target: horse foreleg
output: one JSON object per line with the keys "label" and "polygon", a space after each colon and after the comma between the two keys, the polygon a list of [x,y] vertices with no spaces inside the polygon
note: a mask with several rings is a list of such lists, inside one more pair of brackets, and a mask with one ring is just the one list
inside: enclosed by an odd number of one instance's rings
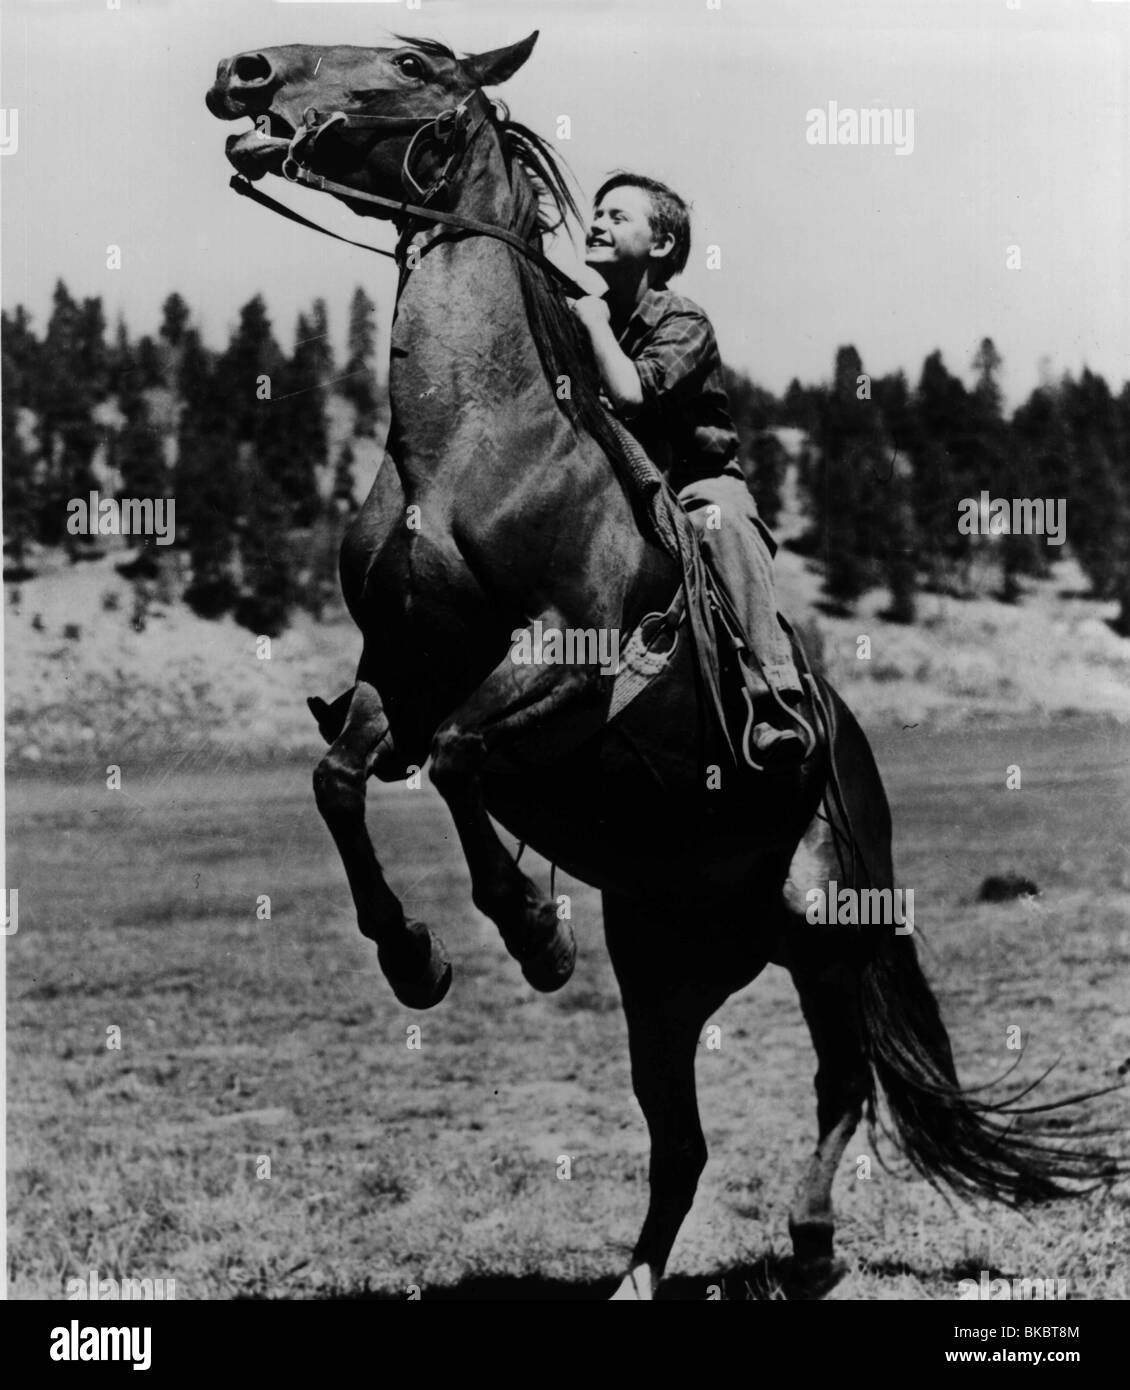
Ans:
{"label": "horse foreleg", "polygon": [[[531,729],[545,730],[547,722],[574,703],[580,705],[591,686],[592,674],[576,667],[516,665],[508,658],[438,730],[432,745],[430,777],[450,809],[471,874],[473,904],[496,923],[510,954],[520,963],[527,982],[545,993],[563,987],[573,972],[576,950],[570,922],[559,920],[555,904],[545,898],[518,867],[496,833],[485,806],[479,775],[493,751],[513,751],[513,744]],[[546,755],[543,747],[535,751],[532,745],[523,765],[529,768]],[[593,712],[593,730],[600,726],[599,711]]]}
{"label": "horse foreleg", "polygon": [[413,1008],[428,1008],[443,999],[451,982],[451,968],[441,942],[421,923],[406,920],[402,906],[386,882],[365,826],[365,786],[368,776],[393,754],[389,727],[375,688],[360,681],[353,691],[342,729],[314,772],[314,788],[318,807],[338,848],[348,877],[361,933],[378,945],[378,960],[399,1001]]}

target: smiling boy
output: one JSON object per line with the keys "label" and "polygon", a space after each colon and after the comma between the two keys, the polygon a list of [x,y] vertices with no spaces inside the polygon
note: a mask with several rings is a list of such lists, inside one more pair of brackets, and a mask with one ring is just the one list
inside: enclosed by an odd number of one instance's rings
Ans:
{"label": "smiling boy", "polygon": [[703,309],[667,288],[669,280],[686,266],[690,247],[690,218],[687,203],[665,185],[644,176],[622,173],[609,178],[597,192],[585,260],[608,284],[606,296],[589,296],[573,302],[574,311],[588,332],[607,396],[614,411],[668,479],[697,528],[708,564],[741,622],[757,660],[745,664],[761,692],[753,703],[752,752],[761,765],[777,767],[800,763],[811,749],[811,730],[796,711],[804,694],[787,638],[778,621],[772,558],[777,546],[758,514],[737,461],[739,442],[731,418],[714,331]]}

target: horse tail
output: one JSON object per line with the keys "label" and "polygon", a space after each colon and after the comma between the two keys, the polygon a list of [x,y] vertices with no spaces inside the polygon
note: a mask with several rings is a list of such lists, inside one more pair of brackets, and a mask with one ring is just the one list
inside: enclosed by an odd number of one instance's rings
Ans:
{"label": "horse tail", "polygon": [[[994,1102],[959,1084],[949,1037],[937,1002],[919,962],[912,928],[903,935],[886,926],[860,940],[859,1017],[874,1090],[876,1082],[885,1096],[897,1145],[922,1177],[966,1197],[985,1197],[1012,1205],[1079,1194],[1066,1182],[1097,1182],[1127,1172],[1127,1161],[1094,1150],[1064,1145],[1033,1119],[1120,1088],[1109,1088],[1043,1104],[1019,1104],[1043,1078]],[[865,735],[834,689],[823,680],[812,683],[830,750],[829,794],[824,807],[837,844],[841,882],[860,888],[893,888],[894,875],[890,852],[890,813],[879,773]]]}
{"label": "horse tail", "polygon": [[1077,1104],[1111,1088],[1040,1105],[1017,1104],[1043,1078],[996,1102],[981,1100],[958,1082],[949,1038],[936,999],[922,971],[912,937],[891,935],[866,959],[861,976],[861,1016],[872,1073],[886,1097],[898,1145],[917,1171],[936,1185],[940,1182],[962,1196],[990,1198],[1010,1205],[1079,1195],[1079,1190],[1063,1186],[1066,1181],[1096,1183],[1125,1171],[1125,1162],[1091,1150],[1062,1146],[1026,1118]]}

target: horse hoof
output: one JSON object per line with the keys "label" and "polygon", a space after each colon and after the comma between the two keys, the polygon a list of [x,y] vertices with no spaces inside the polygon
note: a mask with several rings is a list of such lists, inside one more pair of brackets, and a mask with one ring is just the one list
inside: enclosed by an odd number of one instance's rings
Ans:
{"label": "horse hoof", "polygon": [[655,1296],[654,1291],[655,1283],[650,1269],[646,1264],[630,1270],[624,1277],[617,1289],[610,1297],[610,1301],[653,1301]]}
{"label": "horse hoof", "polygon": [[848,1264],[835,1257],[822,1256],[802,1261],[795,1260],[792,1276],[787,1282],[787,1291],[792,1299],[811,1300],[820,1300],[848,1274]]}
{"label": "horse hoof", "polygon": [[389,979],[397,1000],[407,1007],[417,1010],[425,1010],[440,1004],[450,989],[453,973],[451,963],[445,959],[441,969],[437,975],[431,976],[425,981],[398,981]]}
{"label": "horse hoof", "polygon": [[847,1274],[848,1265],[834,1256],[834,1228],[831,1222],[820,1220],[797,1222],[789,1220],[789,1230],[793,1247],[793,1260],[791,1277],[788,1281],[792,1296],[804,1299],[820,1299]]}
{"label": "horse hoof", "polygon": [[452,980],[452,968],[441,939],[421,923],[408,923],[408,929],[417,942],[427,947],[427,958],[421,970],[418,962],[410,968],[391,968],[382,952],[378,949],[378,960],[397,999],[405,1006],[418,1010],[427,1009],[439,1004],[447,994]]}
{"label": "horse hoof", "polygon": [[834,1227],[831,1222],[818,1220],[796,1221],[790,1219],[788,1225],[789,1232],[793,1248],[793,1256],[798,1267],[804,1267],[810,1264],[815,1264],[822,1260],[831,1260],[834,1252]]}
{"label": "horse hoof", "polygon": [[533,955],[521,962],[523,975],[529,984],[540,992],[549,993],[561,989],[573,975],[576,957],[576,946],[574,934],[570,922],[558,921],[554,915],[554,932],[548,943]]}

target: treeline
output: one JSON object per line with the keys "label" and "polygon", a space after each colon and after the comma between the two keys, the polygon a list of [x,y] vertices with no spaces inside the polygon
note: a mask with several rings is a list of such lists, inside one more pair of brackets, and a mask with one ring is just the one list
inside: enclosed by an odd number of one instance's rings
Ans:
{"label": "treeline", "polygon": [[[853,346],[838,349],[831,382],[809,387],[794,379],[781,400],[737,378],[730,380],[752,489],[772,525],[779,509],[786,457],[775,428],[790,426],[806,433],[797,468],[809,529],[792,547],[823,562],[829,605],[845,613],[868,588],[885,585],[890,595],[888,619],[913,622],[920,589],[968,597],[985,591],[1010,603],[1022,599],[1024,579],[1046,577],[1067,549],[1076,557],[1097,598],[1119,601],[1115,629],[1130,636],[1130,382],[1115,396],[1103,378],[1088,370],[1041,384],[1009,418],[1004,415],[999,379],[1002,359],[987,337],[973,355],[971,387],[948,370],[939,351],[927,357],[914,388],[903,373],[871,378]],[[1047,535],[1002,529],[1005,523],[981,515],[976,530],[959,525],[962,502],[985,494],[992,499],[1038,499],[1063,503],[1066,545],[1049,544]]]}
{"label": "treeline", "polygon": [[[159,334],[133,340],[121,321],[109,343],[101,299],[75,300],[59,281],[45,332],[38,338],[23,307],[2,316],[4,523],[7,574],[18,579],[36,547],[64,547],[75,560],[103,552],[98,538],[69,532],[67,502],[95,491],[120,498],[175,498],[177,565],[185,566],[183,597],[195,611],[209,618],[228,613],[257,633],[277,634],[298,606],[317,612],[336,596],[336,554],[346,517],[356,506],[352,440],[375,435],[380,408],[375,368],[376,304],[358,287],[351,302],[346,362],[335,362],[324,300],[298,316],[289,353],[280,346],[260,295],[247,302],[222,353],[206,347],[185,300],[175,292],[164,302]],[[132,536],[124,543],[138,551],[126,573],[150,581],[173,559],[145,537]],[[344,439],[331,459],[331,400],[347,401],[353,415]]]}
{"label": "treeline", "polygon": [[[181,295],[166,298],[157,337],[132,338],[120,320],[110,341],[100,298],[74,299],[60,281],[41,337],[23,308],[2,315],[5,574],[13,580],[32,572],[38,547],[62,547],[77,561],[102,551],[99,539],[68,532],[68,502],[94,491],[122,498],[175,498],[177,544],[164,552],[143,537],[128,537],[128,573],[143,583],[176,566],[175,591],[206,618],[229,614],[256,632],[275,635],[297,608],[319,613],[337,598],[336,556],[343,528],[357,504],[354,444],[375,435],[384,408],[376,375],[376,305],[359,287],[351,301],[345,361],[336,361],[323,300],[298,316],[288,352],[279,344],[261,296],[244,305],[224,351],[208,349]],[[736,372],[726,375],[749,483],[771,527],[778,519],[790,459],[779,432],[786,426],[802,431],[797,481],[808,530],[791,545],[823,564],[828,605],[846,613],[868,588],[886,587],[891,620],[911,622],[920,590],[967,595],[988,590],[1011,603],[1023,597],[1023,579],[1043,577],[1068,548],[1078,559],[1097,597],[1120,601],[1119,629],[1130,634],[1130,383],[1117,395],[1091,371],[1043,384],[1007,419],[1002,408],[999,354],[986,338],[974,354],[969,387],[932,353],[913,388],[903,373],[871,378],[853,346],[838,350],[831,382],[805,386],[794,380],[780,399]],[[993,498],[1064,499],[1067,546],[1052,546],[1041,534],[970,535],[958,525],[960,504],[987,491]]]}

